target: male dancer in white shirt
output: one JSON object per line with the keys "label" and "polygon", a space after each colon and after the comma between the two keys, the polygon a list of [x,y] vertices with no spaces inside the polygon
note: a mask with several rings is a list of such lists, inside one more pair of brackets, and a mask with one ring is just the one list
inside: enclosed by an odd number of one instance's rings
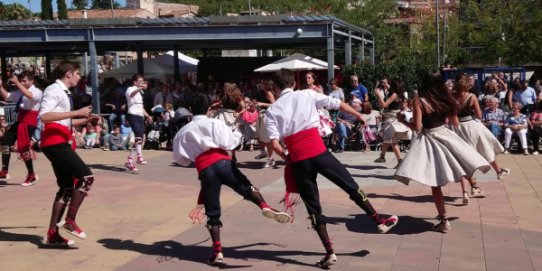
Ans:
{"label": "male dancer in white shirt", "polygon": [[14,75],[10,78],[10,82],[13,83],[18,90],[13,92],[7,92],[2,86],[2,82],[0,78],[0,94],[5,100],[17,103],[16,110],[18,113],[17,122],[13,124],[0,140],[1,144],[0,149],[2,153],[2,169],[0,172],[0,179],[9,179],[8,171],[11,154],[11,146],[17,142],[17,150],[21,158],[24,162],[28,172],[26,179],[20,186],[26,187],[34,185],[38,178],[34,171],[30,144],[32,136],[37,128],[38,116],[42,94],[42,91],[34,86],[34,74],[30,71],[24,71],[18,76]]}
{"label": "male dancer in white shirt", "polygon": [[210,118],[206,115],[211,104],[208,97],[204,95],[197,95],[192,100],[191,109],[194,116],[192,121],[186,125],[178,132],[173,141],[173,157],[181,166],[188,166],[191,162],[195,162],[201,185],[200,196],[205,207],[205,214],[208,218],[206,225],[209,231],[213,244],[213,252],[207,263],[211,265],[216,265],[223,262],[222,246],[220,240],[221,215],[220,200],[220,190],[222,184],[229,186],[236,192],[260,207],[264,216],[275,220],[280,223],[286,223],[290,221],[290,215],[274,210],[266,203],[258,189],[254,187],[244,174],[240,171],[232,160],[227,151],[232,150],[240,144],[242,136],[240,132],[235,132],[222,121]]}
{"label": "male dancer in white shirt", "polygon": [[[323,245],[326,250],[326,256],[317,262],[318,266],[325,268],[336,263],[337,259],[327,232],[325,217],[323,216],[319,198],[319,192],[316,181],[317,173],[321,174],[347,192],[351,199],[375,221],[379,233],[386,233],[398,223],[398,216],[384,218],[375,211],[364,192],[357,184],[345,168],[326,148],[318,132],[319,120],[318,108],[325,107],[332,110],[339,110],[354,115],[359,121],[364,122],[361,114],[347,104],[337,99],[309,90],[292,91],[295,86],[294,73],[289,70],[281,70],[275,81],[282,90],[278,99],[266,112],[267,121],[266,127],[272,142],[274,150],[286,161],[291,163],[293,175],[297,189],[306,206],[311,219],[311,224],[318,234]],[[288,156],[284,153],[278,138],[283,138],[289,152]]]}
{"label": "male dancer in white shirt", "polygon": [[[49,229],[43,243],[48,246],[72,246],[74,241],[63,238],[58,231],[58,227],[62,226],[70,233],[82,239],[87,236],[75,221],[79,208],[88,192],[93,185],[94,177],[88,167],[75,152],[75,142],[73,135],[72,127],[86,124],[90,119],[91,107],[87,106],[77,110],[73,110],[73,103],[69,88],[76,86],[81,77],[79,73],[79,64],[71,61],[62,61],[55,70],[57,80],[45,89],[43,94],[39,116],[44,125],[41,138],[41,150],[50,161],[57,180],[59,189],[54,198]],[[69,205],[65,221],[61,222],[63,214],[67,205]]]}
{"label": "male dancer in white shirt", "polygon": [[126,118],[129,122],[135,137],[134,146],[131,150],[127,158],[125,165],[130,171],[138,171],[133,162],[133,157],[134,153],[137,153],[137,163],[142,164],[147,164],[147,161],[143,157],[142,151],[144,131],[145,131],[145,120],[152,121],[152,119],[149,114],[145,111],[143,101],[143,91],[147,89],[147,83],[142,75],[136,73],[132,78],[133,82],[132,86],[127,88],[125,95],[126,96],[128,109]]}

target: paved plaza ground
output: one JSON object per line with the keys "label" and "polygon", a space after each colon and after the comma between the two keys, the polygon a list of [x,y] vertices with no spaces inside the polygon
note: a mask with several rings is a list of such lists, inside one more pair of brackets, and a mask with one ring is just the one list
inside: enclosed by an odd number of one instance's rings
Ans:
{"label": "paved plaza ground", "polygon": [[[50,165],[42,154],[38,154],[35,167],[40,179],[36,185],[25,189],[19,186],[26,173],[22,162],[12,157],[10,173],[12,179],[0,183],[0,271],[31,270],[124,270],[128,271],[205,270],[225,269],[240,270],[318,270],[314,263],[325,254],[315,232],[311,229],[304,206],[297,206],[294,223],[280,224],[263,217],[258,208],[225,187],[222,192],[222,239],[226,264],[219,267],[206,266],[205,262],[210,252],[211,241],[203,224],[192,224],[187,214],[195,204],[199,188],[195,169],[178,167],[172,161],[170,151],[144,151],[149,164],[141,166],[137,173],[128,173],[122,165],[127,152],[109,152],[95,149],[77,151],[95,172],[95,184],[79,213],[77,222],[90,236],[85,240],[76,240],[77,249],[48,249],[40,247],[40,240],[47,230],[53,196],[57,189]],[[393,167],[396,163],[392,153],[388,154],[388,164],[374,164],[377,153],[346,152],[337,155],[369,196],[372,203],[379,212],[399,215],[399,225],[387,234],[377,234],[374,224],[341,190],[323,178],[319,178],[322,204],[329,223],[328,228],[338,259],[332,270],[454,270],[498,270],[509,271],[542,270],[542,156],[502,155],[497,158],[503,167],[511,168],[512,173],[502,182],[497,180],[494,171],[477,177],[486,194],[485,198],[473,199],[467,207],[462,204],[460,184],[452,184],[443,188],[453,230],[445,234],[431,231],[437,213],[431,198],[429,188],[416,183],[406,186],[393,179]],[[255,152],[240,152],[239,157],[242,170],[263,193],[268,202],[276,206],[283,194],[282,165],[275,169],[261,169],[263,162],[254,160]]]}

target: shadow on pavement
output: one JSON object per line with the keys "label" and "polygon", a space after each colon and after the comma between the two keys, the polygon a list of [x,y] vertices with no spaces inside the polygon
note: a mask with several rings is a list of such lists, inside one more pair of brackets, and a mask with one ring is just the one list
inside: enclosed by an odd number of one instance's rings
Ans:
{"label": "shadow on pavement", "polygon": [[[434,218],[430,218],[406,216],[399,216],[399,223],[386,234],[407,235],[425,233],[423,232],[433,231],[434,223],[428,222],[427,220],[437,220]],[[349,217],[326,217],[327,224],[344,224],[349,231],[358,233],[377,234],[376,226],[372,219],[367,215],[357,214],[359,215],[349,215]],[[457,217],[449,217],[448,220],[452,221],[457,219]]]}
{"label": "shadow on pavement", "polygon": [[[198,245],[208,240],[192,245],[184,245],[175,241],[161,241],[150,244],[137,243],[131,240],[109,239],[101,239],[96,242],[101,244],[106,248],[116,250],[125,250],[134,251],[142,254],[159,256],[156,259],[157,263],[161,263],[167,261],[182,260],[205,264],[211,252],[211,247],[204,247]],[[252,247],[267,247],[271,246],[280,247],[285,247],[282,245],[271,243],[256,243],[247,245],[232,247],[223,247],[225,262],[230,258],[244,260],[248,262],[261,261],[272,261],[277,262],[283,265],[290,264],[305,266],[316,266],[313,264],[304,263],[290,258],[283,258],[290,256],[319,256],[323,257],[324,253],[289,250],[290,251],[282,251],[259,249],[246,249]],[[220,269],[241,268],[251,267],[253,265],[229,265],[225,263],[218,266]],[[365,250],[351,253],[337,253],[337,255],[364,256],[370,253]]]}
{"label": "shadow on pavement", "polygon": [[35,229],[39,227],[35,226],[27,226],[25,227],[0,227],[0,242],[28,242],[40,247],[42,246],[41,240],[42,236],[26,234],[22,234],[3,231],[6,229]]}
{"label": "shadow on pavement", "polygon": [[[413,202],[419,202],[417,203],[426,202],[433,202],[433,198],[431,194],[427,195],[408,196],[404,196],[399,194],[393,193],[391,195],[377,194],[373,193],[369,193],[366,195],[370,198],[386,198],[395,200],[399,200]],[[444,196],[444,200],[449,202],[453,202],[458,198],[456,197]],[[428,188],[428,193],[432,193],[431,192]]]}
{"label": "shadow on pavement", "polygon": [[126,172],[133,173],[124,167],[115,166],[102,164],[87,164],[88,167],[92,169],[103,170],[118,172]]}
{"label": "shadow on pavement", "polygon": [[345,167],[354,169],[363,170],[383,169],[388,169],[387,167],[383,166],[373,165],[369,166],[365,165],[349,165],[345,164]]}
{"label": "shadow on pavement", "polygon": [[3,181],[0,181],[0,187],[11,186],[18,186],[21,184],[17,183],[9,183],[5,180],[1,180]]}
{"label": "shadow on pavement", "polygon": [[392,175],[382,175],[370,174],[366,175],[356,174],[351,174],[352,177],[367,178],[374,178],[388,180],[395,180],[394,176]]}

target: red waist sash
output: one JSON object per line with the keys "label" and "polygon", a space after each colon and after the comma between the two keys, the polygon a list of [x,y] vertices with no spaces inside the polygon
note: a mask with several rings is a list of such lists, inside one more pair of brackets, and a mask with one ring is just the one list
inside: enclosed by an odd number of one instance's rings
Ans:
{"label": "red waist sash", "polygon": [[225,150],[217,148],[213,148],[209,150],[205,152],[204,152],[197,157],[195,161],[195,164],[198,174],[202,172],[205,169],[220,160],[231,160],[231,158],[227,152]]}
{"label": "red waist sash", "polygon": [[59,123],[52,122],[50,123],[46,123],[42,132],[41,137],[41,148],[60,144],[67,143],[71,144],[73,149],[75,150],[76,144],[71,131],[69,128]]}
{"label": "red waist sash", "polygon": [[20,109],[18,113],[17,124],[18,122],[17,131],[17,148],[21,158],[25,161],[29,160],[33,157],[29,151],[30,149],[30,142],[31,136],[28,132],[29,125],[31,127],[36,127],[37,125],[38,111]]}
{"label": "red waist sash", "polygon": [[284,138],[284,140],[287,146],[291,162],[295,162],[304,160],[312,158],[317,156],[328,150],[325,146],[321,137],[320,136],[317,128],[309,128],[311,129],[304,130]]}

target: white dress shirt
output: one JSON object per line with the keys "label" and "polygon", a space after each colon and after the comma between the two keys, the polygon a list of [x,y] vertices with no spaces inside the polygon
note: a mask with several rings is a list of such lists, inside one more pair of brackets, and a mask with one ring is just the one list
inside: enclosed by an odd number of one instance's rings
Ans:
{"label": "white dress shirt", "polygon": [[[42,91],[34,86],[33,84],[28,90],[32,93],[32,99],[27,98],[29,97],[24,96],[21,103],[20,108],[21,109],[35,111],[39,111],[40,107],[40,104],[42,96]],[[8,93],[7,100],[13,102],[18,102],[19,98],[23,95],[22,91],[18,90],[13,92]]]}
{"label": "white dress shirt", "polygon": [[267,131],[271,140],[289,136],[310,128],[319,128],[320,116],[317,110],[323,108],[338,110],[340,107],[341,100],[321,94],[309,89],[294,91],[289,88],[282,91],[278,99],[267,109],[265,114],[267,118],[265,122]]}
{"label": "white dress shirt", "polygon": [[[130,86],[132,87],[128,87],[125,94],[127,101],[128,110],[128,114],[136,115],[140,116],[144,116],[143,95],[142,97],[141,91],[138,87],[134,86]],[[136,94],[132,97],[131,98],[131,94],[135,91],[136,91],[140,92]]]}
{"label": "white dress shirt", "polygon": [[[67,87],[60,80],[56,80],[53,84],[50,85],[44,90],[41,101],[41,105],[39,113],[40,119],[42,115],[49,112],[60,112],[60,113],[72,111],[72,105],[70,99],[71,94]],[[67,127],[71,127],[71,121],[70,117],[65,119],[54,122],[58,123]]]}
{"label": "white dress shirt", "polygon": [[211,149],[216,148],[227,150],[232,150],[240,144],[242,135],[239,131],[232,132],[232,129],[226,125],[223,121],[205,116],[206,115],[199,115],[194,116],[193,120],[182,128],[176,135],[173,141],[173,157],[176,162],[183,166],[187,166],[192,162],[194,162],[199,155]]}

